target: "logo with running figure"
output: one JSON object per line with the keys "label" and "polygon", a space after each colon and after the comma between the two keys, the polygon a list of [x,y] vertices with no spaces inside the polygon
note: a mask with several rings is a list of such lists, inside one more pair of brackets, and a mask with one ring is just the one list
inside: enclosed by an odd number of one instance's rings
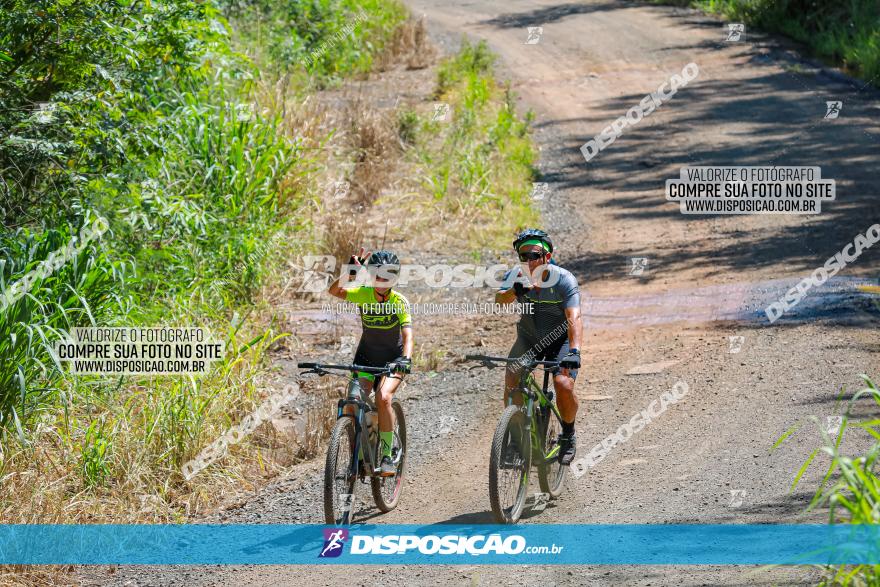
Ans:
{"label": "logo with running figure", "polygon": [[635,276],[639,276],[644,273],[648,266],[648,258],[631,257],[630,259],[631,267],[630,265],[629,275]]}
{"label": "logo with running figure", "polygon": [[338,557],[342,554],[345,541],[348,539],[349,533],[348,529],[338,529],[332,528],[323,530],[324,538],[324,546],[319,554],[319,558],[333,558]]}
{"label": "logo with running figure", "polygon": [[738,353],[741,351],[744,341],[744,336],[740,335],[734,335],[728,337],[729,341],[729,353],[734,354]]}
{"label": "logo with running figure", "polygon": [[437,102],[433,104],[434,109],[431,120],[435,122],[444,122],[448,121],[450,117],[450,113],[451,109],[448,103]]}
{"label": "logo with running figure", "polygon": [[728,42],[736,42],[741,40],[743,35],[745,31],[745,25],[741,23],[728,23],[728,34],[726,40]]}
{"label": "logo with running figure", "polygon": [[328,255],[305,255],[303,258],[303,266],[304,273],[302,283],[300,284],[299,291],[304,292],[316,293],[324,291],[327,287],[332,277],[336,261],[335,257]]}
{"label": "logo with running figure", "polygon": [[838,100],[833,101],[826,101],[826,106],[827,110],[824,119],[837,119],[842,109],[843,102]]}
{"label": "logo with running figure", "polygon": [[527,27],[528,31],[528,35],[525,44],[533,45],[539,43],[542,37],[543,31],[543,27]]}
{"label": "logo with running figure", "polygon": [[549,184],[545,182],[533,182],[533,186],[531,196],[533,200],[542,200],[549,195]]}
{"label": "logo with running figure", "polygon": [[744,499],[747,493],[746,490],[730,490],[731,498],[730,502],[727,507],[736,508],[743,506]]}

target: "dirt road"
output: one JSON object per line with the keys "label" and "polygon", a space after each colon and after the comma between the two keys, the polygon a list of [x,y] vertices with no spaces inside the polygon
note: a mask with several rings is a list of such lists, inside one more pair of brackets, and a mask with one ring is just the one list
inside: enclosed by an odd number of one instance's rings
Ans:
{"label": "dirt road", "polygon": [[[564,495],[543,511],[527,515],[526,523],[753,523],[798,521],[819,468],[808,474],[800,491],[788,492],[794,473],[821,438],[815,426],[789,439],[778,452],[768,452],[775,439],[793,424],[815,414],[823,424],[842,409],[834,399],[860,388],[859,373],[878,375],[878,311],[853,285],[875,278],[879,250],[871,249],[777,323],[769,325],[762,308],[880,219],[880,134],[878,94],[800,59],[786,47],[749,31],[741,42],[727,42],[724,24],[690,11],[624,2],[408,1],[414,14],[426,14],[435,41],[451,47],[462,33],[489,42],[525,108],[533,108],[543,176],[551,192],[541,203],[546,225],[558,246],[560,264],[573,270],[582,284],[588,336],[578,390],[581,400],[577,431],[581,456],[680,379],[688,384],[691,393],[581,478],[570,478]],[[490,523],[486,475],[488,444],[499,411],[500,371],[450,369],[412,380],[404,395],[411,434],[411,466],[400,508],[382,517],[367,507],[361,515],[375,523]],[[293,567],[146,569],[114,574],[110,582],[136,584],[348,585],[352,584],[693,585],[810,584],[816,574],[805,569],[758,570],[739,567],[341,567]],[[685,165],[772,165],[821,165],[823,176],[837,181],[837,201],[825,205],[820,215],[685,216],[664,198],[664,184]],[[252,523],[320,523],[320,462],[312,462],[238,509],[224,512],[208,521]],[[587,163],[578,148],[691,61],[700,67],[696,79]],[[506,352],[514,333],[512,320],[428,321],[423,331],[463,352]],[[825,121],[826,100],[843,100],[841,118]],[[631,256],[649,260],[642,274],[633,276]],[[527,45],[528,27],[544,27],[539,42]],[[435,426],[441,416],[454,425],[440,433]],[[846,442],[855,450],[866,441],[852,436]]]}

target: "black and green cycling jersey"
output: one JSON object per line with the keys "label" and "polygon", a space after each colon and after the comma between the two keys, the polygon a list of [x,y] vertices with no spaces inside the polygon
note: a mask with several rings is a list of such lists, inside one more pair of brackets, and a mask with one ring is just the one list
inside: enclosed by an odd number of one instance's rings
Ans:
{"label": "black and green cycling jersey", "polygon": [[359,306],[363,332],[359,345],[359,354],[366,354],[371,360],[371,364],[382,359],[393,360],[401,354],[403,349],[402,328],[411,326],[412,322],[409,303],[404,296],[392,289],[389,293],[387,299],[383,302],[377,299],[374,288],[364,286],[346,290],[346,300]]}
{"label": "black and green cycling jersey", "polygon": [[[523,314],[517,326],[518,335],[524,338],[531,346],[542,340],[553,340],[557,345],[567,338],[568,326],[565,309],[579,307],[580,303],[579,284],[572,273],[554,263],[550,263],[546,267],[543,279],[547,286],[529,290],[523,295],[517,295],[517,301],[521,303],[532,303],[533,314]],[[503,279],[503,284],[499,291],[506,291],[511,288],[516,277],[517,267],[507,272]]]}

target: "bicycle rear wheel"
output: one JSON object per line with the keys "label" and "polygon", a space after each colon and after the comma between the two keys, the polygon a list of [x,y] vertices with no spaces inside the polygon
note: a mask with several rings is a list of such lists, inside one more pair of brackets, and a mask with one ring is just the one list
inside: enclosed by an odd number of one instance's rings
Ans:
{"label": "bicycle rear wheel", "polygon": [[402,489],[402,483],[406,457],[406,425],[402,405],[397,401],[393,401],[392,408],[394,412],[395,420],[393,431],[392,455],[397,469],[395,476],[391,477],[381,477],[375,476],[371,477],[371,488],[376,505],[384,514],[395,508],[399,500]]}
{"label": "bicycle rear wheel", "polygon": [[[561,424],[549,407],[542,407],[543,422],[542,451],[538,465],[538,478],[541,491],[553,498],[559,497],[563,489],[567,466],[563,466],[558,459],[558,439],[561,432]],[[545,459],[548,454],[552,459],[548,463]]]}
{"label": "bicycle rear wheel", "polygon": [[526,500],[529,480],[528,476],[531,463],[531,451],[529,435],[526,430],[526,420],[525,415],[520,407],[512,405],[505,409],[496,428],[491,447],[489,475],[489,489],[491,508],[496,521],[500,523],[516,523],[520,518]]}
{"label": "bicycle rear wheel", "polygon": [[358,457],[354,452],[355,436],[355,426],[352,416],[343,416],[337,420],[331,433],[325,467],[324,490],[324,507],[325,523],[331,525],[343,525],[350,524],[353,515],[354,501],[353,497],[356,475],[352,473],[352,461]]}

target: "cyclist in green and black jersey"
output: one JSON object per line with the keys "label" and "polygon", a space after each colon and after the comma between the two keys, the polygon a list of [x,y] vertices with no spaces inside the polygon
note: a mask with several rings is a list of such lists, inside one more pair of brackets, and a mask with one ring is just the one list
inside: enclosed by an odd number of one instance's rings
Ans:
{"label": "cyclist in green and black jersey", "polygon": [[[372,253],[366,261],[366,266],[375,287],[359,286],[345,289],[337,278],[331,285],[328,291],[331,295],[359,305],[363,331],[353,362],[358,365],[381,367],[390,366],[395,373],[410,373],[413,348],[412,322],[408,302],[405,297],[392,289],[394,279],[399,273],[400,262],[393,252],[382,250]],[[382,447],[381,476],[393,476],[396,471],[392,458],[392,451],[394,416],[391,398],[401,382],[399,378],[381,377],[375,395],[377,405],[379,434]],[[360,371],[357,375],[361,387],[368,393],[375,387],[375,376]],[[348,264],[358,267],[364,264],[365,250],[361,248],[359,254],[351,257]]]}

